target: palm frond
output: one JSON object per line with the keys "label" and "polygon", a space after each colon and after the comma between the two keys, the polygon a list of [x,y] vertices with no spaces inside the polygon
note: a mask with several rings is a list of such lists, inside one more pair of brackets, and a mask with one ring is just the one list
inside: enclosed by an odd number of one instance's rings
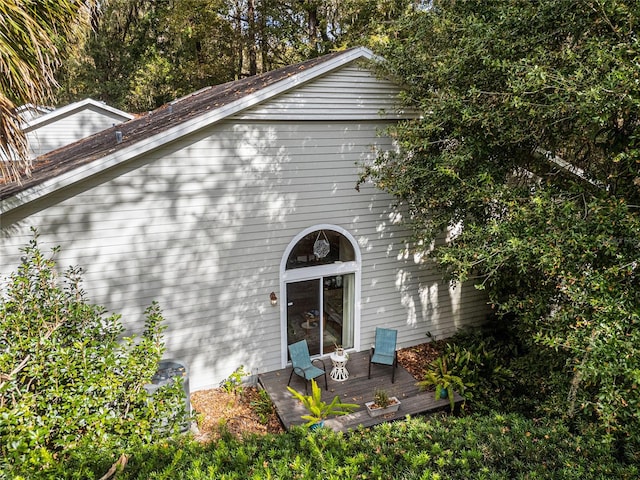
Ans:
{"label": "palm frond", "polygon": [[45,105],[51,101],[56,83],[53,72],[60,61],[57,45],[60,40],[73,34],[82,16],[78,14],[88,6],[83,0],[37,0],[26,2],[19,0],[1,0],[0,5],[0,168],[1,181],[7,182],[18,181],[20,177],[29,173],[28,147],[20,126],[20,120],[15,107],[24,104]]}

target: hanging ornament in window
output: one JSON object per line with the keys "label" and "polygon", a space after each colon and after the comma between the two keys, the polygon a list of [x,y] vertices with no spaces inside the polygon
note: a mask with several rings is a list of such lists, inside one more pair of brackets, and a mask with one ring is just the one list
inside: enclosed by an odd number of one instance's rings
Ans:
{"label": "hanging ornament in window", "polygon": [[[323,231],[319,232],[316,240],[313,246],[313,251],[314,255],[318,258],[323,258],[327,256],[330,250],[330,245],[326,235]],[[320,238],[321,234],[324,238]]]}

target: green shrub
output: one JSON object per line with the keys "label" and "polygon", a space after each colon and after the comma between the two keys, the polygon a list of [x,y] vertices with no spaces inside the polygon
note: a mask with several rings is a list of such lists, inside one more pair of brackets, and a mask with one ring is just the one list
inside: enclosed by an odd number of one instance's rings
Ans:
{"label": "green shrub", "polygon": [[306,428],[296,427],[286,434],[236,438],[229,435],[207,445],[200,446],[185,442],[166,443],[144,448],[134,454],[119,480],[180,479],[328,479],[361,478],[385,480],[391,478],[407,480],[430,479],[546,479],[577,480],[607,478],[622,480],[636,479],[640,473],[637,465],[620,463],[613,457],[611,448],[597,437],[573,435],[563,423],[553,420],[535,421],[516,414],[504,415],[494,413],[490,415],[473,415],[465,417],[435,416],[382,424],[372,428],[360,428],[345,434],[321,428],[310,435]]}
{"label": "green shrub", "polygon": [[483,410],[486,406],[486,411],[501,407],[500,400],[511,387],[514,377],[510,364],[518,350],[512,343],[497,340],[492,331],[486,328],[468,328],[460,331],[444,346],[443,357],[447,360],[450,371],[455,372],[468,387],[465,391],[465,398],[473,401],[474,411]]}
{"label": "green shrub", "polygon": [[88,303],[81,286],[81,269],[69,268],[60,280],[53,257],[47,259],[39,250],[36,235],[24,250],[23,262],[11,276],[5,293],[0,300],[0,471],[25,474],[30,478],[55,470],[69,458],[83,458],[77,465],[93,462],[91,451],[111,452],[106,461],[116,460],[121,453],[173,433],[184,419],[184,394],[179,380],[159,389],[151,398],[145,389],[156,370],[163,351],[161,317],[159,306],[154,302],[147,310],[143,336],[121,338],[123,331],[118,315],[107,315],[105,309]]}
{"label": "green shrub", "polygon": [[479,328],[461,330],[445,346],[443,353],[464,380],[474,383],[473,387],[466,390],[465,396],[473,401],[468,404],[473,412],[482,413],[498,410],[503,412],[518,413],[530,418],[554,418],[563,419],[573,432],[598,437],[611,444],[618,458],[636,462],[640,461],[640,435],[637,430],[630,427],[604,429],[596,410],[585,407],[597,396],[605,409],[616,402],[598,393],[598,386],[583,381],[579,388],[572,389],[575,373],[572,366],[576,360],[565,351],[544,348],[520,336],[516,318],[504,318]]}
{"label": "green shrub", "polygon": [[243,390],[242,381],[243,377],[250,375],[245,371],[244,366],[240,365],[235,371],[220,383],[222,390],[228,393],[232,393],[237,396],[242,394]]}
{"label": "green shrub", "polygon": [[435,387],[437,399],[442,389],[446,389],[452,403],[453,395],[449,387],[463,396],[465,400],[472,401],[473,411],[489,411],[500,406],[500,398],[506,394],[512,386],[514,377],[509,365],[518,349],[506,339],[497,340],[487,328],[465,328],[443,344],[441,356],[430,362],[419,385],[424,388]]}
{"label": "green shrub", "polygon": [[453,410],[455,402],[454,396],[454,392],[458,392],[461,396],[465,394],[465,390],[469,387],[473,387],[473,384],[463,380],[463,376],[466,370],[466,361],[459,361],[453,364],[453,368],[449,369],[447,365],[447,356],[443,355],[430,362],[424,373],[423,379],[416,384],[422,389],[426,389],[431,387],[435,387],[435,398],[437,399],[445,397],[449,399],[451,409]]}
{"label": "green shrub", "polygon": [[307,414],[301,416],[302,419],[307,420],[306,427],[310,427],[322,422],[330,416],[334,415],[336,416],[349,414],[358,408],[360,405],[349,403],[343,403],[338,395],[335,396],[329,404],[322,399],[321,390],[313,378],[311,382],[312,395],[303,394],[288,386],[287,389],[296,399],[300,401],[303,406],[307,411]]}
{"label": "green shrub", "polygon": [[257,415],[259,420],[262,424],[268,424],[270,415],[274,412],[274,406],[266,390],[258,389],[257,392],[257,399],[252,400],[250,404],[252,408]]}

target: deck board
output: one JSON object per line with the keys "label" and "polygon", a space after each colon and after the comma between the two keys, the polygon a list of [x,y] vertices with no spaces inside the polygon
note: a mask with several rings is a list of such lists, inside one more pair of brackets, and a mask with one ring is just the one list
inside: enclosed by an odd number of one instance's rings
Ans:
{"label": "deck board", "polygon": [[[395,383],[391,383],[391,367],[372,365],[371,379],[367,379],[368,371],[368,352],[351,353],[347,366],[349,377],[346,381],[338,382],[330,379],[331,362],[328,358],[324,360],[327,373],[328,391],[324,389],[324,377],[318,377],[318,384],[322,389],[322,399],[329,403],[337,394],[344,403],[356,403],[360,405],[359,409],[351,414],[329,418],[324,425],[336,431],[345,431],[356,428],[361,425],[366,427],[381,423],[405,418],[408,415],[414,415],[449,409],[449,400],[435,400],[433,392],[422,392],[416,385],[416,379],[399,365],[395,375]],[[306,423],[300,417],[307,412],[286,388],[292,368],[288,368],[259,375],[259,382],[269,395],[274,404],[277,414],[286,429]],[[396,396],[402,403],[397,413],[373,418],[366,411],[365,402],[373,400],[374,392],[378,389],[383,389],[391,396]],[[295,374],[291,381],[291,386],[299,391],[304,392],[305,386],[304,381]],[[461,403],[463,399],[457,393],[455,397],[456,404]]]}

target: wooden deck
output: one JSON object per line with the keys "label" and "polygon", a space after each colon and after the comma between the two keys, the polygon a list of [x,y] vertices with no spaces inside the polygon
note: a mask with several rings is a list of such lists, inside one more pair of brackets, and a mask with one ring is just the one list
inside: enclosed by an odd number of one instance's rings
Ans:
{"label": "wooden deck", "polygon": [[[346,431],[362,425],[366,427],[385,422],[403,419],[407,416],[449,409],[449,400],[434,400],[434,392],[423,392],[418,389],[415,378],[399,365],[395,377],[395,383],[391,383],[391,367],[372,364],[371,379],[367,379],[369,352],[365,352],[351,353],[347,366],[349,378],[342,382],[333,381],[329,375],[332,366],[329,358],[324,359],[328,383],[328,391],[324,389],[324,377],[318,377],[318,384],[321,388],[323,400],[329,403],[337,394],[344,403],[355,403],[361,405],[358,410],[350,414],[337,417],[332,417],[325,421],[325,426],[337,431]],[[291,371],[291,367],[281,370],[260,374],[258,380],[261,385],[268,393],[275,406],[278,416],[287,430],[293,426],[306,423],[299,417],[306,413],[305,409],[290,393],[286,387]],[[373,400],[374,391],[383,388],[390,396],[395,396],[402,402],[398,412],[374,418],[370,417],[366,409],[365,403]],[[291,381],[291,386],[298,391],[304,391],[305,385],[303,380],[295,374]],[[456,394],[456,404],[462,402],[462,398]]]}

